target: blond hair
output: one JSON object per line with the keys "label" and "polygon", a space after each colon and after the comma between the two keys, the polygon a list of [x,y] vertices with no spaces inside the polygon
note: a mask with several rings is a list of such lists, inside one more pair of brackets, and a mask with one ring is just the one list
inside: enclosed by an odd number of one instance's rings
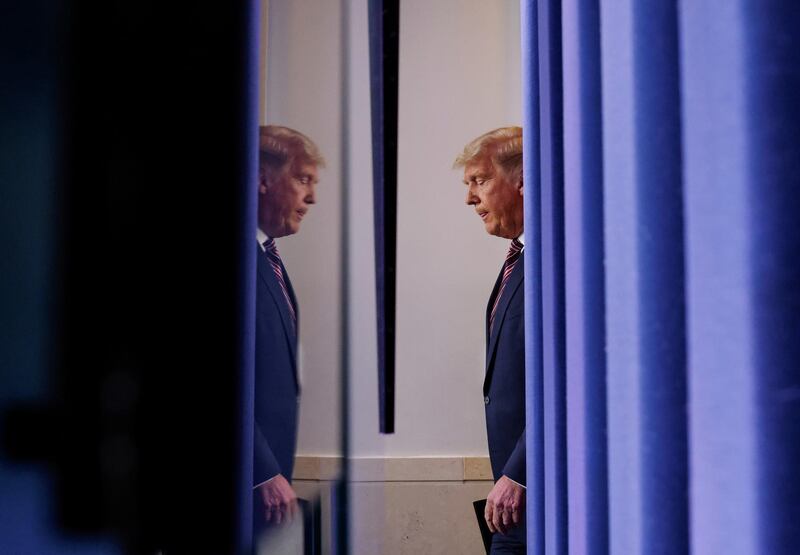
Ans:
{"label": "blond hair", "polygon": [[324,168],[325,161],[315,143],[303,133],[287,127],[274,125],[267,125],[259,127],[259,155],[260,163],[265,165],[270,171],[279,174],[286,170],[297,159]]}
{"label": "blond hair", "polygon": [[515,181],[522,177],[523,165],[522,152],[523,148],[522,137],[522,128],[517,126],[501,127],[488,132],[473,140],[465,146],[463,151],[455,160],[453,165],[454,169],[463,167],[484,157],[488,156],[495,166],[501,170],[505,175]]}

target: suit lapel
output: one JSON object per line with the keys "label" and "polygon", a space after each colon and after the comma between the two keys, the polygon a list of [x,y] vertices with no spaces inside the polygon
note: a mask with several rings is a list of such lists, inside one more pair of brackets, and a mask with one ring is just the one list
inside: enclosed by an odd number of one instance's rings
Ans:
{"label": "suit lapel", "polygon": [[[281,266],[285,282],[295,316],[295,322],[293,328],[290,323],[290,329],[293,335],[295,345],[297,345],[299,325],[299,310],[294,290],[286,269],[281,260]],[[287,309],[287,317],[292,318],[289,314]]]}
{"label": "suit lapel", "polygon": [[[285,298],[275,275],[265,253],[259,247],[257,255],[258,262],[257,265],[259,278],[264,282],[278,310],[292,358],[292,364],[295,371],[295,378],[297,378],[297,337],[291,321],[291,317],[286,302]],[[294,293],[288,280],[288,276],[284,269],[284,277],[290,296],[292,302],[296,307],[296,303]]]}
{"label": "suit lapel", "polygon": [[490,326],[490,317],[495,298],[499,292],[499,289],[502,282],[503,271],[502,267],[497,278],[491,295],[487,304],[485,320],[486,353],[486,365],[488,369],[491,352],[490,347],[492,345],[492,341]]}
{"label": "suit lapel", "polygon": [[[523,282],[524,274],[524,263],[523,256],[521,255],[510,275],[503,295],[499,302],[496,313],[494,326],[489,337],[486,354],[486,372],[484,384],[484,391],[486,391],[491,380],[491,376],[494,368],[493,360],[506,312],[511,300]],[[487,308],[486,327],[487,325],[487,336],[489,333],[489,319],[495,296],[498,294],[502,279],[502,269],[496,283],[494,291]]]}

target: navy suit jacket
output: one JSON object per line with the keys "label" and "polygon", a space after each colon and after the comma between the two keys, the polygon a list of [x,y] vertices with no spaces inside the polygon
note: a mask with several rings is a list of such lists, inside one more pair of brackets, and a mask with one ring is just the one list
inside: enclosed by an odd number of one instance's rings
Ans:
{"label": "navy suit jacket", "polygon": [[483,385],[488,442],[491,465],[495,481],[504,475],[521,484],[526,485],[525,440],[525,362],[524,347],[525,343],[524,328],[524,261],[522,253],[509,278],[495,315],[494,330],[489,330],[489,317],[502,280],[502,269],[497,280],[487,307],[486,326],[487,340],[485,381]]}
{"label": "navy suit jacket", "polygon": [[[299,392],[297,372],[297,335],[293,326],[285,298],[265,252],[257,246],[256,328],[255,393],[254,486],[259,484],[280,473],[289,481],[292,476],[297,433],[297,419]],[[297,315],[297,304],[288,275],[284,269],[285,283]]]}

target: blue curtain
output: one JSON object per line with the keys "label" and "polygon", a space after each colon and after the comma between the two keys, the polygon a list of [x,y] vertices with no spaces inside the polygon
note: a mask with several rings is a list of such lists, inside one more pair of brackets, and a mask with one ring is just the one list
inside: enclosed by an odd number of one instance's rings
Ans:
{"label": "blue curtain", "polygon": [[526,257],[526,315],[528,482],[529,553],[714,554],[800,553],[800,224],[800,63],[800,4],[791,1],[743,2],[620,0],[521,0],[524,102],[526,244],[538,246],[539,257]]}

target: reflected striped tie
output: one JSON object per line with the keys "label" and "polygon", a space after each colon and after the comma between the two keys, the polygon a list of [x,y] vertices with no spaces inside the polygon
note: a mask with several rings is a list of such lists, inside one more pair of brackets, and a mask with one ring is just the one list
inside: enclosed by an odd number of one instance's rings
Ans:
{"label": "reflected striped tie", "polygon": [[296,316],[294,307],[290,297],[284,276],[281,261],[274,238],[269,238],[263,245],[265,249],[268,259],[282,291],[290,314],[293,329],[296,329]]}
{"label": "reflected striped tie", "polygon": [[500,287],[492,308],[490,316],[490,335],[493,330],[493,327],[495,316],[500,299],[501,299],[509,278],[514,268],[520,257],[523,245],[518,239],[514,239],[511,243],[504,265],[503,274]]}

